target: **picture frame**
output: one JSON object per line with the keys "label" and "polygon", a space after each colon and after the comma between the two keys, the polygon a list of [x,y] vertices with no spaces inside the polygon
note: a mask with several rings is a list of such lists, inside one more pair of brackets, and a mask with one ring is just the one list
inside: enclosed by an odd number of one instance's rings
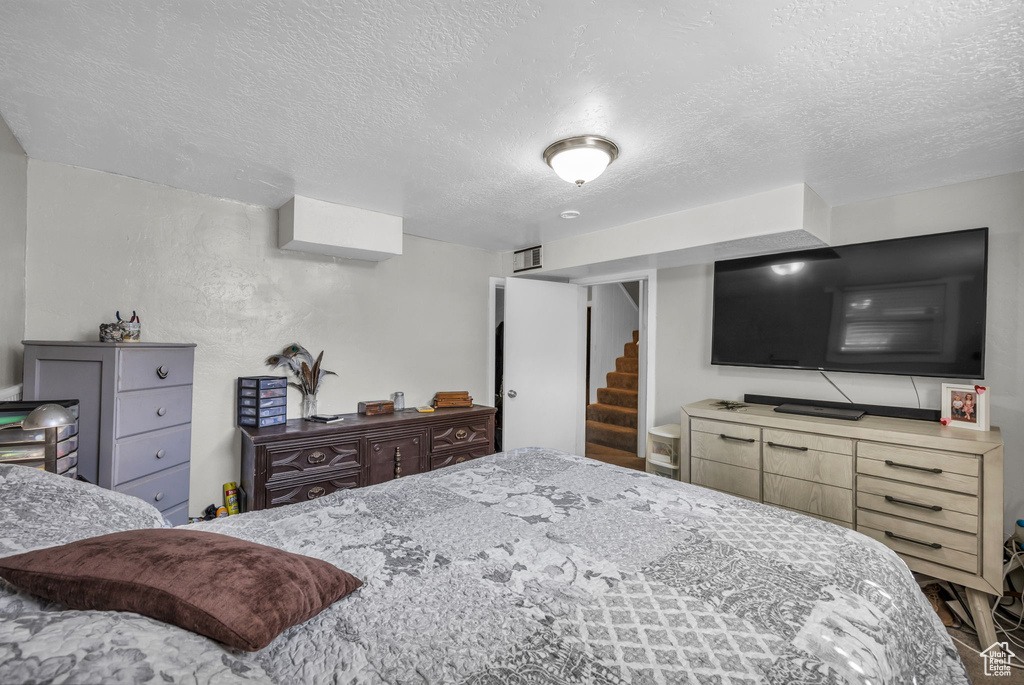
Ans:
{"label": "picture frame", "polygon": [[941,403],[940,422],[945,426],[981,431],[990,431],[990,389],[985,385],[949,384],[943,383],[941,387]]}

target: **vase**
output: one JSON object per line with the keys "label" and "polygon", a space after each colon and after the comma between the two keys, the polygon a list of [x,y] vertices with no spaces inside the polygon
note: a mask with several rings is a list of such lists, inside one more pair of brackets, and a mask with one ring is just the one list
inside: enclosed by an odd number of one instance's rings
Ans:
{"label": "vase", "polygon": [[302,401],[302,417],[307,419],[317,414],[317,395],[304,395]]}

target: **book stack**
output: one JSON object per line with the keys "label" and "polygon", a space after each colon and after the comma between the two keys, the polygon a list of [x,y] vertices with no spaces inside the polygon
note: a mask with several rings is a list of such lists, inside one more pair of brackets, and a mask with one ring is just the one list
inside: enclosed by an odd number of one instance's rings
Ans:
{"label": "book stack", "polygon": [[264,427],[284,424],[287,420],[287,377],[256,376],[254,377],[239,377],[237,394],[238,408],[238,424],[244,426]]}
{"label": "book stack", "polygon": [[434,408],[473,407],[473,398],[469,395],[468,391],[450,391],[446,392],[437,392],[434,397],[433,404]]}

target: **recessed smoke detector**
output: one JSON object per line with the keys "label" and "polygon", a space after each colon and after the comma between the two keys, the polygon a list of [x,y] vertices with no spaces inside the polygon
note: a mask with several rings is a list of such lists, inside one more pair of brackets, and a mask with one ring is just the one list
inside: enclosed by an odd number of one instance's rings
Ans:
{"label": "recessed smoke detector", "polygon": [[565,210],[560,213],[560,217],[564,219],[575,219],[580,216],[580,212],[576,210]]}

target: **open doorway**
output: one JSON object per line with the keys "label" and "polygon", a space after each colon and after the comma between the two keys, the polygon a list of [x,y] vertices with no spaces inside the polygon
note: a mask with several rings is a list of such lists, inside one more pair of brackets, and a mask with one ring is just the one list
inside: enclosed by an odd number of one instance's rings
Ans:
{"label": "open doorway", "polygon": [[639,430],[640,320],[640,297],[642,284],[639,280],[592,285],[588,287],[587,344],[587,396],[585,401],[586,433],[585,457],[637,470],[645,470],[646,462],[640,450]]}

